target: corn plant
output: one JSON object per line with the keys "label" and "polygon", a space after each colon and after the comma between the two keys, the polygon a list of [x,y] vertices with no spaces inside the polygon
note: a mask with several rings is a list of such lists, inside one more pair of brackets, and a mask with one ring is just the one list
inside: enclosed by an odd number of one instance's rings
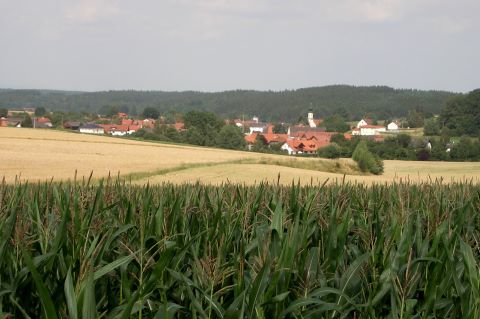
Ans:
{"label": "corn plant", "polygon": [[465,182],[445,185],[440,181],[423,184],[400,183],[367,187],[362,185],[345,183],[339,184],[301,186],[293,184],[289,187],[265,184],[246,186],[227,184],[221,186],[185,185],[132,186],[121,181],[106,180],[94,185],[87,182],[0,185],[0,318],[473,318],[480,318],[480,273],[479,268],[480,186]]}

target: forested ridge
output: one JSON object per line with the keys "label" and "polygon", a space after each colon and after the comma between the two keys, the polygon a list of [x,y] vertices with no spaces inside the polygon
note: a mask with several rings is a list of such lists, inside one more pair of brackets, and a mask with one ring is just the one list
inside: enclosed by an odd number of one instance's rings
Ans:
{"label": "forested ridge", "polygon": [[317,117],[324,117],[333,114],[341,114],[346,118],[354,120],[366,115],[380,119],[406,116],[409,110],[414,108],[438,115],[449,98],[459,94],[443,91],[428,91],[405,89],[395,89],[383,86],[358,87],[343,85],[333,85],[331,86],[317,87],[280,91],[265,91],[237,90],[212,93],[191,91],[177,92],[149,91],[135,91],[131,90],[119,91],[87,92],[40,90],[24,90],[0,89],[0,108],[37,107],[44,107],[52,111],[74,111],[99,112],[106,107],[116,106],[121,110],[133,115],[141,113],[144,108],[153,107],[162,112],[172,111],[183,112],[194,110],[209,111],[223,117],[260,116],[262,120],[293,122],[310,110],[314,112]]}

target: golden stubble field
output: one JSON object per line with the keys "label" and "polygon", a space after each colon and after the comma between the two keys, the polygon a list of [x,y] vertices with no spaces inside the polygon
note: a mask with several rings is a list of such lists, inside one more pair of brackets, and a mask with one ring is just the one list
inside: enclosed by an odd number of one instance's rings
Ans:
{"label": "golden stubble field", "polygon": [[[18,175],[24,181],[64,180],[73,179],[77,170],[77,178],[90,175],[92,171],[95,178],[118,174],[127,175],[137,184],[169,182],[180,183],[200,181],[206,183],[220,184],[226,181],[251,184],[261,181],[277,182],[280,174],[280,183],[289,184],[294,180],[303,184],[342,180],[344,176],[340,174],[290,167],[277,164],[289,161],[304,167],[315,166],[327,170],[337,163],[321,159],[291,159],[285,156],[268,155],[246,152],[136,141],[126,139],[87,135],[36,129],[0,128],[0,177],[5,177],[7,182],[14,182]],[[385,173],[381,176],[368,176],[346,175],[344,180],[363,183],[386,182],[403,179],[407,179],[414,182],[442,178],[447,182],[454,180],[469,179],[480,180],[480,163],[418,162],[396,161],[385,161]],[[344,171],[349,172],[350,159],[338,161]],[[269,165],[264,163],[272,163],[277,165]]]}

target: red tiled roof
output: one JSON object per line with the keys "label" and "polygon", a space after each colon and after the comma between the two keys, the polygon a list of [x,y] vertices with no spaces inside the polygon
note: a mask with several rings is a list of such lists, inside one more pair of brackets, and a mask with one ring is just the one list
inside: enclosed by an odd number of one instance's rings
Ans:
{"label": "red tiled roof", "polygon": [[140,125],[130,125],[128,128],[129,131],[137,131],[143,127]]}
{"label": "red tiled roof", "polygon": [[373,129],[378,128],[385,128],[384,126],[374,125],[365,125],[360,127],[361,128],[375,128]]}
{"label": "red tiled roof", "polygon": [[288,134],[282,134],[266,133],[268,134],[263,134],[263,136],[268,144],[272,143],[284,143],[286,142],[288,138]]}
{"label": "red tiled roof", "polygon": [[174,124],[174,128],[178,131],[183,130],[184,128],[184,123],[182,122],[177,122]]}
{"label": "red tiled roof", "polygon": [[288,140],[287,142],[288,146],[297,152],[301,151],[302,152],[314,152],[321,148],[330,144],[330,142],[324,141],[320,141],[304,139],[297,139],[293,140]]}
{"label": "red tiled roof", "polygon": [[121,122],[122,125],[133,125],[135,120],[131,119],[122,119]]}
{"label": "red tiled roof", "polygon": [[44,117],[38,117],[40,118],[36,118],[35,121],[37,123],[48,123],[52,121],[48,118]]}
{"label": "red tiled roof", "polygon": [[255,142],[258,135],[258,133],[256,132],[253,133],[245,136],[244,138],[248,145],[249,144],[253,144]]}

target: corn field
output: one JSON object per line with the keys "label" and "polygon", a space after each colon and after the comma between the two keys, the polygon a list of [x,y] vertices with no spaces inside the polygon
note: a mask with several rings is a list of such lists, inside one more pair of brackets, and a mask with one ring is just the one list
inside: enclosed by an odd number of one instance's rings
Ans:
{"label": "corn field", "polygon": [[0,318],[471,318],[480,319],[480,215],[480,186],[466,182],[446,185],[435,183],[416,185],[405,183],[371,186],[341,184],[283,187],[278,185],[238,186],[229,184],[221,186],[185,185],[132,186],[119,181],[106,180],[98,184],[81,183],[0,185]]}

